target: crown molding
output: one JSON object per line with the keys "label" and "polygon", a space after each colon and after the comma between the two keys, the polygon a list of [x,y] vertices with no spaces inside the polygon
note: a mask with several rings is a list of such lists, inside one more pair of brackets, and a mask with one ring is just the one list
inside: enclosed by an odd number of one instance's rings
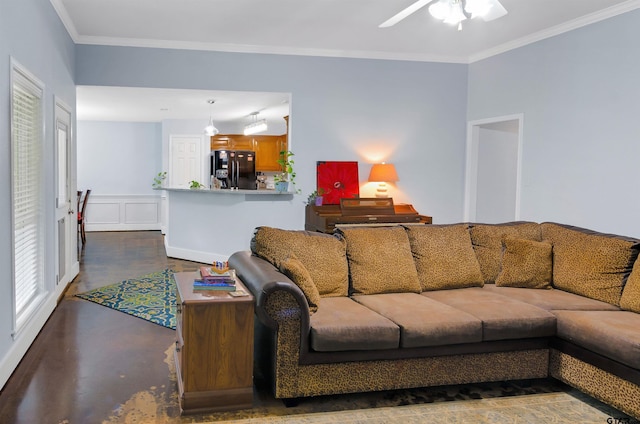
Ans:
{"label": "crown molding", "polygon": [[73,42],[77,44],[80,36],[77,30],[64,5],[61,0],[49,0],[58,15],[63,24],[70,36]]}
{"label": "crown molding", "polygon": [[630,0],[547,29],[471,55],[467,57],[459,56],[433,55],[413,53],[324,49],[281,47],[283,46],[266,46],[242,44],[231,44],[188,42],[181,41],[84,36],[80,35],[61,0],[49,0],[75,44],[172,49],[210,51],[237,53],[268,54],[363,59],[426,62],[469,64],[555,36],[640,8],[640,0]]}
{"label": "crown molding", "polygon": [[80,36],[76,44],[128,47],[159,48],[168,49],[210,51],[241,53],[284,55],[326,57],[362,59],[405,61],[453,63],[467,64],[467,57],[445,56],[440,56],[410,53],[325,49],[297,48],[274,46],[266,46],[243,44],[230,44],[187,42],[171,40],[160,40],[102,37]]}
{"label": "crown molding", "polygon": [[470,56],[469,57],[468,63],[472,63],[530,44],[568,32],[609,18],[640,8],[640,0],[629,0],[629,1],[601,10],[547,29],[512,41]]}

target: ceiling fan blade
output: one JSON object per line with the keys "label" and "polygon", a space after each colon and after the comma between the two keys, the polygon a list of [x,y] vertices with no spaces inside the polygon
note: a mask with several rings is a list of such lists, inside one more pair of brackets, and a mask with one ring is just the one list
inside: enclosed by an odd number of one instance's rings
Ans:
{"label": "ceiling fan blade", "polygon": [[498,0],[490,0],[492,6],[489,11],[486,15],[481,18],[487,22],[497,19],[507,14],[508,12]]}
{"label": "ceiling fan blade", "polygon": [[434,0],[419,0],[414,3],[408,7],[398,13],[386,21],[379,25],[379,28],[389,27],[394,25],[425,6]]}

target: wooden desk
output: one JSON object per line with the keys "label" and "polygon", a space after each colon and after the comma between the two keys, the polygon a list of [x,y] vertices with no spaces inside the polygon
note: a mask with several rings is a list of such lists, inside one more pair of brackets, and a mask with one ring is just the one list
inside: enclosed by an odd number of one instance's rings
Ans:
{"label": "wooden desk", "polygon": [[246,408],[251,408],[253,399],[253,342],[254,298],[238,278],[237,289],[246,291],[250,296],[240,297],[233,297],[226,291],[193,291],[193,282],[197,272],[182,272],[174,275],[177,286],[177,297],[175,362],[178,382],[180,407],[183,413],[196,413]]}

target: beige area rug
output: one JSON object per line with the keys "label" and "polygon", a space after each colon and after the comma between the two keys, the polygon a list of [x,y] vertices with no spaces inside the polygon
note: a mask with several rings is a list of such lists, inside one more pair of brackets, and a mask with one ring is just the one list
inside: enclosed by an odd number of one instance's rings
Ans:
{"label": "beige area rug", "polygon": [[279,400],[274,399],[258,380],[252,409],[211,414],[180,416],[173,355],[171,346],[165,353],[171,384],[136,393],[102,424],[157,424],[198,423],[202,424],[225,423],[246,424],[250,423],[287,424],[295,423],[314,424],[343,423],[347,424],[430,423],[515,423],[568,423],[611,423],[622,424],[639,422],[616,410],[554,380],[539,380],[531,382],[513,382],[429,388],[334,396],[326,396],[303,400],[297,407],[286,408]]}
{"label": "beige area rug", "polygon": [[306,423],[323,424],[334,423],[353,424],[360,423],[377,424],[400,423],[404,424],[445,423],[489,423],[493,424],[504,423],[583,423],[603,424],[618,419],[626,420],[626,416],[619,414],[613,417],[575,398],[568,393],[560,392],[504,398],[473,400],[453,402],[401,406],[321,413],[309,413],[290,416],[262,417],[223,421],[227,423],[245,424],[252,423]]}

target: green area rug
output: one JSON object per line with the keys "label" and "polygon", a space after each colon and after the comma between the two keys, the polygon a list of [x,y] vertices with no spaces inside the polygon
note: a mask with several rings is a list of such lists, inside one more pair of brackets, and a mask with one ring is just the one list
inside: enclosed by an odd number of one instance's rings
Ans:
{"label": "green area rug", "polygon": [[119,283],[95,289],[84,293],[76,294],[77,297],[123,312],[172,329],[176,328],[176,285],[173,277],[174,271],[166,268],[166,270],[123,281]]}

